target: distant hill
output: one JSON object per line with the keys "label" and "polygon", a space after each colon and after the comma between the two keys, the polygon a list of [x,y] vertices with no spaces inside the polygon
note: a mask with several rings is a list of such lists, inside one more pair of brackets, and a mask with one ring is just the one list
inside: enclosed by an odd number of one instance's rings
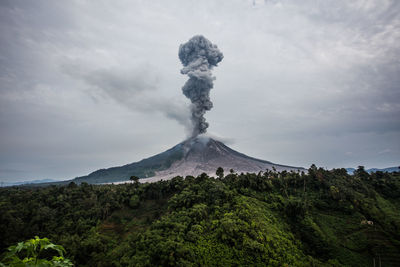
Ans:
{"label": "distant hill", "polygon": [[267,161],[250,157],[242,153],[236,151],[230,148],[221,142],[207,137],[197,137],[185,141],[164,152],[140,161],[122,166],[98,170],[85,176],[75,178],[73,181],[77,183],[85,182],[94,184],[127,181],[132,176],[136,176],[143,179],[142,181],[153,182],[162,179],[166,180],[176,176],[182,176],[191,175],[196,176],[202,173],[206,173],[209,175],[215,175],[216,168],[221,167],[228,173],[231,168],[236,172],[256,172],[275,169],[278,171],[306,171],[301,167],[295,167],[277,164]]}
{"label": "distant hill", "polygon": [[17,182],[5,182],[1,183],[2,188],[3,187],[10,186],[24,185],[35,184],[48,183],[59,182],[59,181],[52,179],[42,179],[38,180],[25,181]]}
{"label": "distant hill", "polygon": [[[387,172],[391,173],[392,172],[396,172],[400,171],[400,168],[398,167],[389,167],[387,168],[380,169],[378,168],[372,168],[365,170],[369,173],[380,171],[383,172]],[[349,174],[353,174],[356,169],[354,168],[346,168],[346,170]]]}

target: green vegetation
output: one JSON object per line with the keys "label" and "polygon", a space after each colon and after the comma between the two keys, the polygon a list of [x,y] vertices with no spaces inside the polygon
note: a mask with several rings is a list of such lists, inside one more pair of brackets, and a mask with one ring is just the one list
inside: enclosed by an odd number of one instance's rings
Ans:
{"label": "green vegetation", "polygon": [[[31,239],[24,242],[20,242],[16,245],[9,247],[7,252],[3,256],[2,262],[0,262],[0,266],[51,266],[68,267],[73,265],[70,260],[64,258],[65,249],[62,246],[53,244],[46,238],[41,239],[37,236],[33,239]],[[59,255],[52,255],[51,250],[55,252]]]}
{"label": "green vegetation", "polygon": [[4,252],[8,246],[36,235],[46,236],[66,249],[72,262],[78,266],[373,266],[375,260],[376,266],[400,266],[400,173],[386,173],[378,172],[369,174],[361,167],[352,175],[348,175],[345,169],[325,170],[312,165],[307,174],[291,172],[268,172],[256,174],[237,174],[232,172],[223,177],[223,170],[218,170],[218,178],[211,178],[204,174],[197,177],[176,177],[171,180],[148,184],[140,184],[135,176],[131,179],[133,183],[117,185],[90,185],[86,183],[40,188],[1,188],[0,193],[0,249]]}

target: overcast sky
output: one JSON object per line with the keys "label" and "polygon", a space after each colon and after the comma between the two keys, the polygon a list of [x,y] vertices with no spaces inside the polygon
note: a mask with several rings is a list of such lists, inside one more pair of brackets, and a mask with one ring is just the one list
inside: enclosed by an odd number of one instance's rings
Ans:
{"label": "overcast sky", "polygon": [[400,0],[321,1],[274,0],[268,1],[229,0],[225,1],[172,0],[130,1],[2,1],[0,8],[0,182],[49,178],[64,179],[85,175],[97,169],[126,164],[162,152],[187,138],[188,99],[180,91],[188,77],[180,74],[181,64],[178,57],[179,45],[197,34],[203,34],[224,53],[224,59],[212,72],[217,77],[210,95],[215,107],[206,114],[210,134],[218,136],[234,149],[251,156],[282,164],[308,167],[312,164],[328,168],[365,166],[370,167],[400,166]]}

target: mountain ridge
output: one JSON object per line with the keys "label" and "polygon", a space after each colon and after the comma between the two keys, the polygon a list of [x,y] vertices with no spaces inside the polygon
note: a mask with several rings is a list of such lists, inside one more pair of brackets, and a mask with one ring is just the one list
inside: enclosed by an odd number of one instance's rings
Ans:
{"label": "mountain ridge", "polygon": [[[364,170],[367,172],[371,174],[371,173],[379,171],[382,172],[396,172],[400,170],[400,167],[388,167],[386,168],[371,168]],[[346,170],[349,174],[353,174],[356,169],[357,168],[346,168]]]}
{"label": "mountain ridge", "polygon": [[136,162],[131,163],[120,166],[97,170],[85,176],[77,177],[71,181],[79,183],[83,182],[94,183],[107,183],[128,181],[131,176],[136,176],[140,178],[142,182],[152,182],[164,179],[169,179],[178,175],[182,176],[191,175],[196,176],[204,172],[210,175],[214,175],[217,168],[221,167],[227,170],[232,169],[238,172],[255,172],[264,171],[267,169],[302,171],[306,170],[301,167],[296,167],[272,163],[272,162],[251,157],[230,148],[221,142],[205,136],[199,136],[184,141],[163,152]]}

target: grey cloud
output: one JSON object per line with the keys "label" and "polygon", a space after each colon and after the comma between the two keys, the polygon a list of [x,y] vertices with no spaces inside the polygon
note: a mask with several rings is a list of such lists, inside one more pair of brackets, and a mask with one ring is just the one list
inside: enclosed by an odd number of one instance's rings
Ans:
{"label": "grey cloud", "polygon": [[[114,166],[135,161],[167,149],[185,138],[181,124],[192,134],[190,101],[183,96],[181,89],[187,78],[179,73],[182,66],[177,55],[179,44],[199,32],[216,43],[224,54],[223,66],[213,69],[213,74],[218,77],[210,94],[214,107],[207,114],[208,132],[235,139],[234,148],[249,155],[279,163],[308,167],[312,162],[328,167],[343,167],[357,164],[369,167],[386,167],[398,163],[400,156],[400,62],[400,2],[396,0],[378,1],[313,1],[277,0],[267,1],[233,0],[228,2],[211,0],[197,1],[95,1],[17,1],[0,1],[0,156],[0,169],[27,170],[23,177],[9,173],[7,178],[69,178],[82,175],[99,168]],[[390,153],[377,153],[390,148]]]}
{"label": "grey cloud", "polygon": [[186,131],[190,131],[191,126],[188,114],[188,106],[181,101],[166,97],[160,94],[158,89],[159,79],[150,65],[143,66],[139,66],[133,69],[119,69],[115,68],[109,69],[101,69],[89,70],[81,65],[71,64],[63,64],[61,67],[64,72],[74,78],[81,80],[90,85],[100,90],[100,97],[109,97],[119,103],[134,111],[149,113],[160,113],[184,126]]}

